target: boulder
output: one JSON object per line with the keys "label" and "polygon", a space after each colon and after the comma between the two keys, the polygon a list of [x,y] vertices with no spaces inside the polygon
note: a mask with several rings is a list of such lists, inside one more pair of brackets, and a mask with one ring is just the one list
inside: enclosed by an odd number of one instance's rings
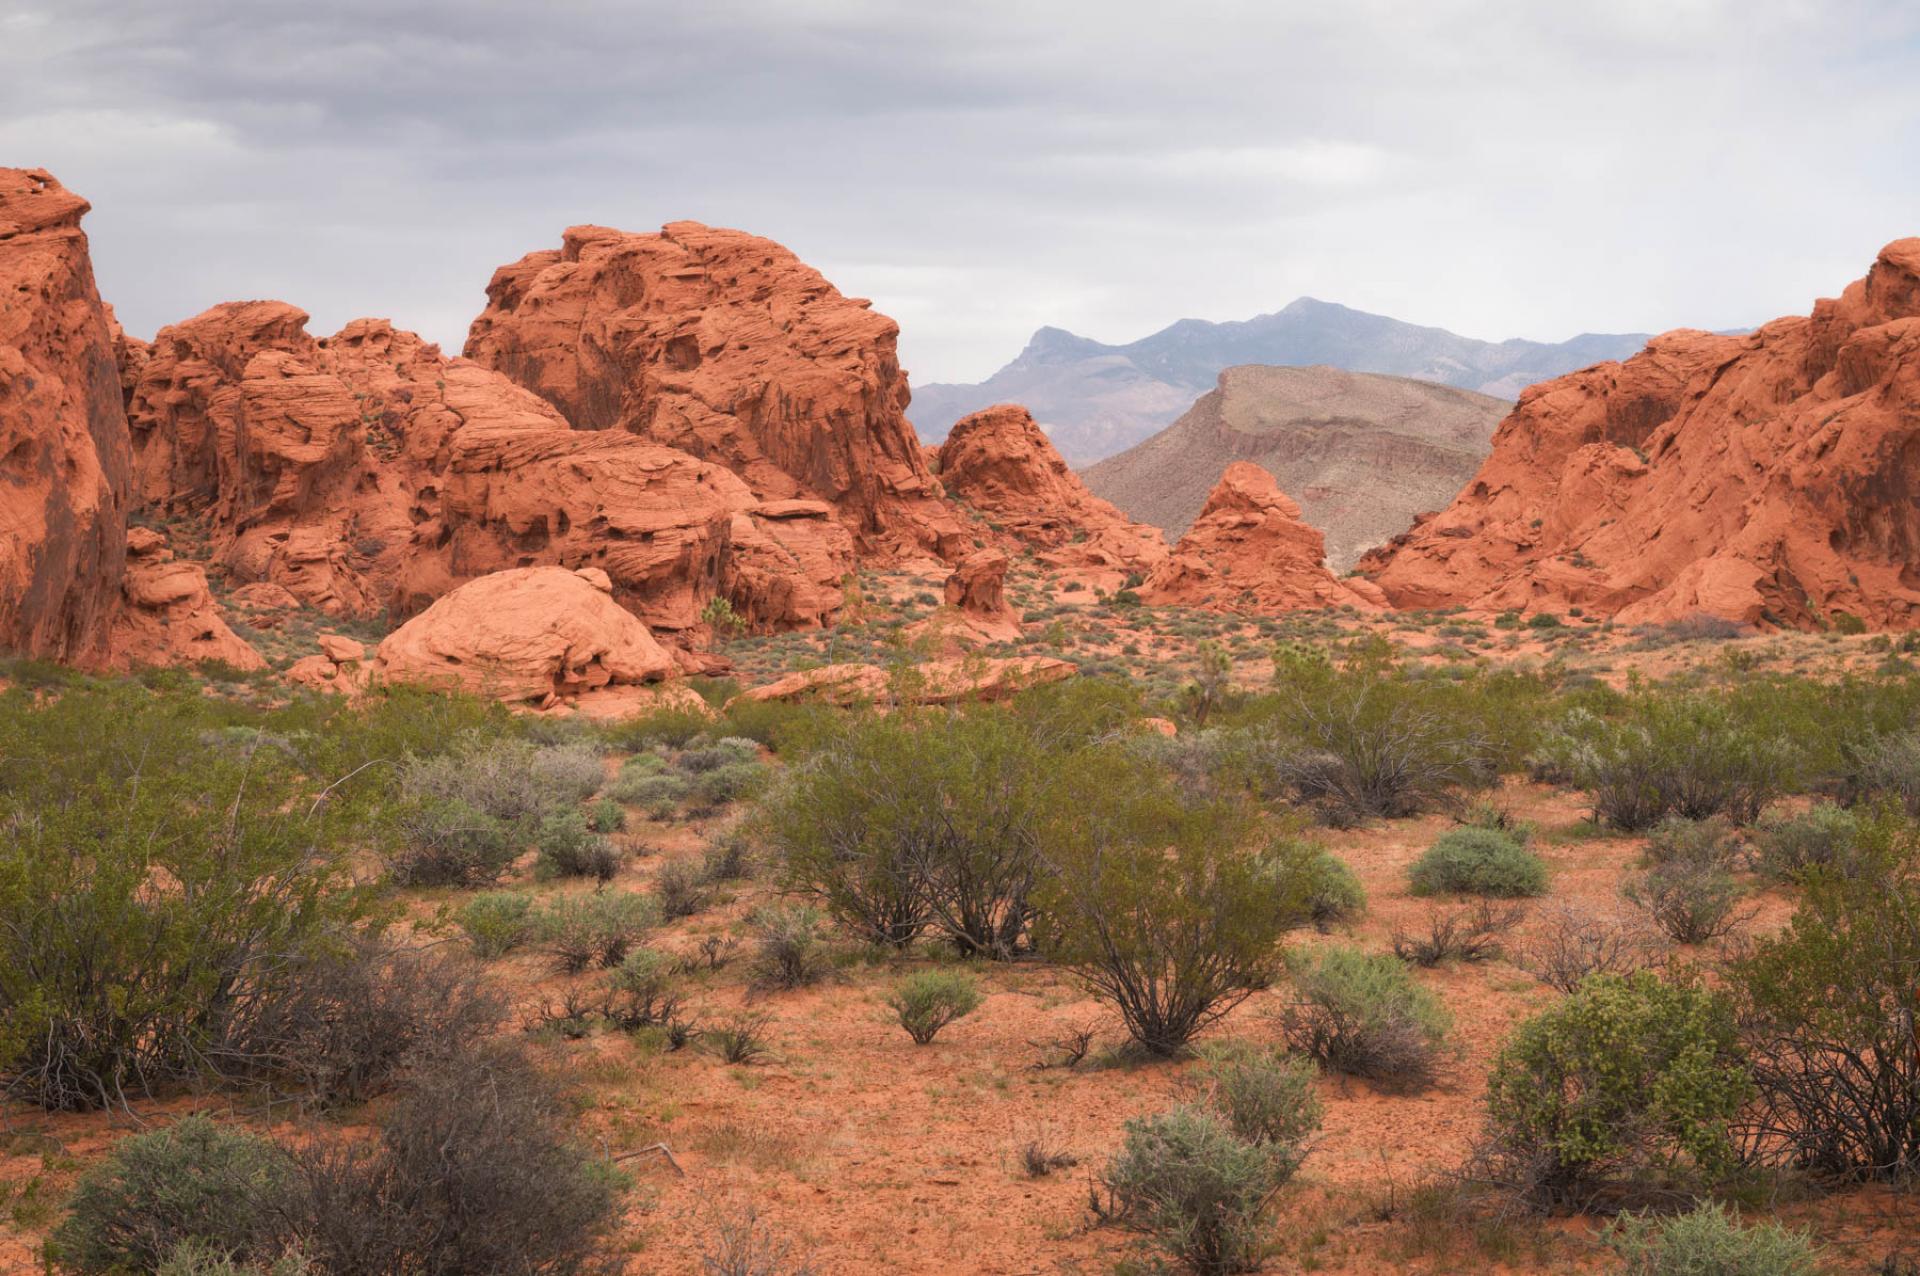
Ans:
{"label": "boulder", "polygon": [[1920,237],[1893,242],[1839,299],[1817,301],[1810,316],[1779,319],[1741,337],[1686,331],[1666,334],[1623,363],[1605,363],[1529,389],[1495,435],[1493,453],[1453,503],[1361,561],[1395,606],[1561,612],[1575,606],[1628,623],[1664,622],[1702,613],[1751,624],[1819,628],[1851,616],[1877,629],[1920,626],[1920,507],[1911,496],[1920,486]]}
{"label": "boulder", "polygon": [[993,659],[974,657],[927,661],[894,675],[878,665],[855,663],[831,665],[788,675],[770,683],[746,690],[729,702],[816,701],[843,706],[864,703],[903,703],[935,705],[1004,699],[1029,688],[1064,680],[1079,672],[1071,662],[1049,657],[1028,656]]}
{"label": "boulder", "polygon": [[640,620],[613,601],[604,574],[534,566],[491,573],[456,588],[388,636],[377,649],[372,677],[377,681],[426,683],[451,686],[509,701],[533,701],[544,705],[609,686],[655,682],[673,674],[675,662]]}
{"label": "boulder", "polygon": [[1325,567],[1323,534],[1301,520],[1299,507],[1279,489],[1272,475],[1247,461],[1229,464],[1200,514],[1164,563],[1152,571],[1138,591],[1147,603],[1266,613],[1348,606],[1370,611],[1382,609],[1383,599],[1368,581],[1338,579]]}
{"label": "boulder", "polygon": [[128,442],[110,319],[97,293],[81,219],[90,206],[42,169],[0,168],[0,326],[0,564],[0,650],[90,664],[105,659],[115,611],[121,605],[130,481]]}
{"label": "boulder", "polygon": [[204,568],[197,563],[176,560],[162,535],[148,528],[134,528],[129,532],[121,604],[115,611],[109,638],[106,664],[116,668],[192,665],[215,660],[237,669],[251,671],[267,667],[263,656],[230,628],[210,589]]}
{"label": "boulder", "polygon": [[625,432],[679,449],[740,475],[760,501],[824,501],[848,527],[863,554],[888,556],[915,550],[955,553],[966,544],[958,520],[930,475],[904,411],[910,394],[896,355],[897,326],[860,299],[849,299],[778,243],[737,231],[677,221],[652,234],[578,225],[565,231],[560,249],[532,253],[494,272],[487,306],[471,327],[465,354],[541,395],[580,430]]}

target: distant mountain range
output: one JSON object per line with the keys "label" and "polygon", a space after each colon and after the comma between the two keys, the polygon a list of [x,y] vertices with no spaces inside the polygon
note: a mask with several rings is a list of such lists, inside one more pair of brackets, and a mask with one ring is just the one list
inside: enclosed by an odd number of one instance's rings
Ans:
{"label": "distant mountain range", "polygon": [[1164,529],[1170,542],[1186,531],[1229,463],[1247,460],[1273,473],[1283,491],[1300,505],[1303,520],[1325,533],[1327,564],[1338,573],[1349,569],[1364,551],[1408,529],[1417,513],[1445,507],[1476,472],[1490,450],[1492,433],[1512,405],[1496,398],[1420,380],[1351,372],[1328,367],[1270,367],[1254,365],[1224,369],[1213,388],[1166,430],[1081,472],[1088,487],[1133,518]]}
{"label": "distant mountain range", "polygon": [[1603,360],[1629,357],[1647,343],[1648,334],[1584,334],[1556,344],[1515,339],[1490,343],[1306,297],[1274,313],[1223,324],[1185,318],[1150,336],[1125,345],[1108,345],[1053,327],[1039,329],[1016,359],[979,384],[932,383],[915,387],[909,415],[924,440],[938,441],[961,416],[998,402],[1017,402],[1029,408],[1069,463],[1079,467],[1119,452],[1164,429],[1214,386],[1220,371],[1234,365],[1325,365],[1346,370],[1410,377],[1511,400],[1526,386]]}

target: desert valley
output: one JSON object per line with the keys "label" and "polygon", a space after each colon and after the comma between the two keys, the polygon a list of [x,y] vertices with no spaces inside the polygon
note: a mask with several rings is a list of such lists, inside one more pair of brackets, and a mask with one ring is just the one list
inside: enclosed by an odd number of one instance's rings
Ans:
{"label": "desert valley", "polygon": [[458,354],[380,317],[317,333],[300,299],[235,298],[142,334],[126,330],[96,280],[88,201],[45,168],[0,170],[0,1271],[174,1276],[459,1276],[466,1273],[1625,1272],[1662,1276],[1920,1274],[1920,237],[1860,245],[1854,278],[1751,330],[1483,343],[1308,299],[1243,324],[1181,324],[1123,346],[1045,328],[992,379],[915,394],[896,322],[755,228],[570,226],[495,269]]}

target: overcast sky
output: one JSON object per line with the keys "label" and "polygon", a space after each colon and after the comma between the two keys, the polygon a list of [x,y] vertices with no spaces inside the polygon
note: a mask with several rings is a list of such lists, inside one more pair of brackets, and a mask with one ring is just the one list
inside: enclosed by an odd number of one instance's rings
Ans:
{"label": "overcast sky", "polygon": [[1804,309],[1860,274],[1887,239],[1920,233],[1920,5],[1908,0],[1167,0],[555,0],[516,4],[391,0],[0,0],[0,162],[46,167],[95,204],[88,222],[101,290],[140,335],[226,299],[275,296],[311,310],[318,334],[362,314],[386,315],[458,350],[492,270],[585,221],[643,230],[688,217],[770,235],[903,324],[903,360],[918,381],[983,378],[1049,322],[1107,341],[1131,340],[1180,317],[1244,319],[1306,294],[1486,338],[1745,324]]}

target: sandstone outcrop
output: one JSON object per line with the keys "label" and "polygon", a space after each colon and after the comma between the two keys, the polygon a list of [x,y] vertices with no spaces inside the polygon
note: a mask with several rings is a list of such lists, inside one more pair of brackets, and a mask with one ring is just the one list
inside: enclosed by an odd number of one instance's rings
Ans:
{"label": "sandstone outcrop", "polygon": [[161,534],[148,528],[133,528],[127,535],[121,606],[114,613],[106,661],[114,667],[191,665],[216,660],[238,670],[251,671],[266,668],[264,657],[230,628],[210,590],[203,566],[176,558]]}
{"label": "sandstone outcrop", "polygon": [[90,206],[43,170],[0,168],[0,317],[0,650],[86,663],[104,660],[114,613],[121,603],[130,459],[109,317],[98,296],[81,219]]}
{"label": "sandstone outcrop", "polygon": [[1061,568],[1102,573],[1104,584],[1115,585],[1128,574],[1147,571],[1166,560],[1169,548],[1158,529],[1130,521],[1110,503],[1093,495],[1067,465],[1025,408],[1008,403],[973,413],[955,424],[939,451],[938,475],[950,493],[970,506],[1016,546],[1033,548],[1041,562]]}
{"label": "sandstone outcrop", "polygon": [[459,586],[385,638],[378,647],[372,672],[374,681],[423,683],[452,686],[506,700],[549,704],[612,685],[640,684],[662,680],[675,672],[675,661],[638,619],[615,603],[608,574],[593,568],[573,571],[558,567],[533,567],[494,572]]}
{"label": "sandstone outcrop", "polygon": [[[274,301],[224,304],[161,332],[131,377],[128,395],[140,496],[157,512],[203,516],[213,533],[213,553],[236,581],[271,583],[328,614],[365,618],[410,615],[462,582],[491,572],[536,565],[603,568],[620,601],[657,630],[693,631],[707,602],[719,593],[736,594],[742,611],[769,628],[824,623],[839,605],[841,579],[852,566],[851,538],[805,511],[767,509],[742,480],[726,469],[630,434],[575,431],[548,403],[503,377],[378,320],[357,320],[329,339],[308,336],[304,311]],[[744,540],[737,558],[730,552],[736,530]]]}
{"label": "sandstone outcrop", "polygon": [[926,465],[904,412],[910,393],[896,356],[897,326],[861,300],[848,298],[782,246],[742,232],[677,221],[649,235],[583,225],[565,231],[560,249],[535,252],[496,271],[466,345],[466,356],[537,392],[580,430],[626,432],[683,450],[739,474],[761,501],[820,501],[830,506],[866,554],[929,550],[951,556],[968,542]]}
{"label": "sandstone outcrop", "polygon": [[1280,489],[1271,474],[1247,461],[1228,465],[1198,518],[1173,549],[1169,559],[1151,572],[1137,592],[1149,603],[1266,613],[1348,606],[1375,611],[1384,604],[1379,593],[1368,581],[1338,579],[1325,567],[1323,534],[1301,520],[1299,507]]}
{"label": "sandstone outcrop", "polygon": [[1701,612],[1747,623],[1818,628],[1850,615],[1876,628],[1920,626],[1920,383],[1920,238],[1888,244],[1867,274],[1836,299],[1817,302],[1810,316],[1780,319],[1740,337],[1683,331],[1657,338],[1640,354],[1529,389],[1496,434],[1492,455],[1453,504],[1362,561],[1396,606],[1557,612],[1575,606],[1628,623],[1667,621]]}

